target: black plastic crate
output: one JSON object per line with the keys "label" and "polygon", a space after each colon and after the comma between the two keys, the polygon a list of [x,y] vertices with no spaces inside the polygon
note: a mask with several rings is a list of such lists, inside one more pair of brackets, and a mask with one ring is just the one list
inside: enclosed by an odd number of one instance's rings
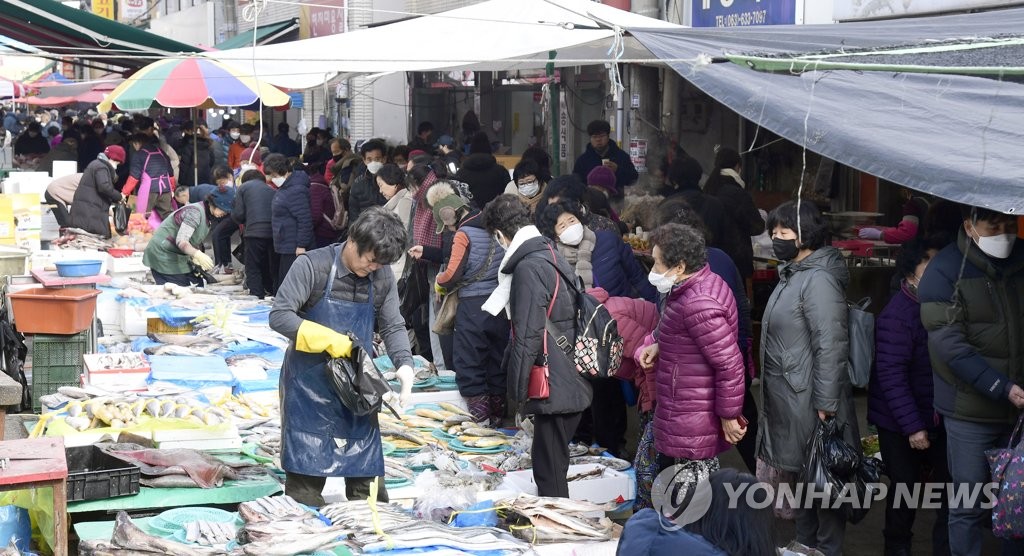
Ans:
{"label": "black plastic crate", "polygon": [[66,454],[68,471],[67,488],[67,501],[93,500],[138,494],[140,489],[140,471],[139,467],[110,456],[96,446],[66,447]]}
{"label": "black plastic crate", "polygon": [[89,350],[89,331],[73,335],[47,335],[39,334],[33,335],[32,360],[32,396],[33,410],[38,413],[41,409],[40,397],[55,393],[60,386],[79,386],[80,376],[84,371],[83,355]]}

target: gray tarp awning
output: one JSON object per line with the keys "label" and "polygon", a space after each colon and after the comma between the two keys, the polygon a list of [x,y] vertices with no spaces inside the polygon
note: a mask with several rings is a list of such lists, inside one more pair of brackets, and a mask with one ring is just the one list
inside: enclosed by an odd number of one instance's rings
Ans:
{"label": "gray tarp awning", "polygon": [[[748,119],[808,149],[862,171],[940,197],[1013,214],[1024,214],[1024,85],[1018,80],[952,74],[841,70],[815,71],[806,62],[807,55],[903,47],[1024,35],[1024,9],[1010,9],[972,14],[827,25],[773,26],[724,29],[630,30],[633,36],[695,86]],[[737,54],[773,58],[798,58],[794,66],[807,72],[760,72],[732,62],[707,63],[707,56],[717,60]],[[992,65],[992,61],[982,49],[974,65]],[[998,62],[1007,68],[1024,66],[1024,58]],[[911,65],[920,61],[896,56],[886,61]]]}

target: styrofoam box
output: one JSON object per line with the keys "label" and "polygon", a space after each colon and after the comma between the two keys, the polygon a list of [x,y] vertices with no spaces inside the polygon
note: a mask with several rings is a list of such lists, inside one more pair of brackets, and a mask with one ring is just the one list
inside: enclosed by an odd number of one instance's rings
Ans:
{"label": "styrofoam box", "polygon": [[130,256],[117,258],[107,255],[107,268],[108,274],[112,275],[126,273],[145,273],[149,270],[142,262],[143,256],[143,252],[137,252]]}
{"label": "styrofoam box", "polygon": [[469,409],[465,401],[457,390],[450,390],[446,391],[426,392],[413,392],[411,395],[411,400],[408,405],[410,406],[421,403],[428,403],[449,402],[463,409]]}
{"label": "styrofoam box", "polygon": [[94,260],[101,261],[101,267],[98,274],[106,274],[107,270],[109,256],[106,252],[95,250],[65,249],[50,249],[31,252],[29,269],[41,269],[60,261],[77,260]]}
{"label": "styrofoam box", "polygon": [[84,377],[85,383],[110,391],[117,391],[144,390],[148,388],[147,380],[150,370],[149,365],[136,369],[105,369],[100,362],[103,354],[83,354],[86,372]]}
{"label": "styrofoam box", "polygon": [[121,302],[121,329],[124,335],[130,336],[146,336],[148,332],[148,318],[159,318],[159,315],[148,307],[140,307]]}
{"label": "styrofoam box", "polygon": [[[635,498],[636,488],[635,481],[627,474],[613,470],[606,467],[603,476],[598,478],[569,482],[569,498],[575,500],[584,500],[600,504],[619,500],[631,500]],[[532,469],[506,473],[505,483],[526,494],[537,495],[537,490]],[[599,464],[570,465],[568,475],[573,475],[605,467]]]}

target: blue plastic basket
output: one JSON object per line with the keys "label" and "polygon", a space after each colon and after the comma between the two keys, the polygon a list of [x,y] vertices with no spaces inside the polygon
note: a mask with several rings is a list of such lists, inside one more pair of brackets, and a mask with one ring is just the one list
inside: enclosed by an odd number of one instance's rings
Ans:
{"label": "blue plastic basket", "polygon": [[103,260],[72,260],[57,262],[55,264],[59,276],[64,277],[85,277],[99,275]]}

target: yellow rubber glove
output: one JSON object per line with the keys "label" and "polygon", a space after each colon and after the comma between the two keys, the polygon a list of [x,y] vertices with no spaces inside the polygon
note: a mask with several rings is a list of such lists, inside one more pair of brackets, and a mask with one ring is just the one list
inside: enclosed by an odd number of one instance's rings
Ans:
{"label": "yellow rubber glove", "polygon": [[442,287],[435,282],[434,287],[435,293],[441,296],[445,295],[447,292],[446,288]]}
{"label": "yellow rubber glove", "polygon": [[309,320],[304,320],[298,330],[296,341],[296,350],[308,353],[327,353],[333,358],[348,357],[352,350],[352,340],[346,335]]}

